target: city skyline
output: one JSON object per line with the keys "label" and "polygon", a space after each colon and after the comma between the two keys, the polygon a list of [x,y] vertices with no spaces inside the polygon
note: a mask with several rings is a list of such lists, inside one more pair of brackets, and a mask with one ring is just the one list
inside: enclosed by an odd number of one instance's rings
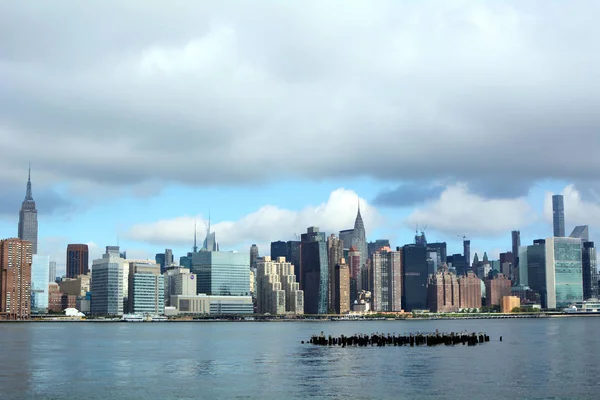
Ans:
{"label": "city skyline", "polygon": [[[59,275],[65,273],[65,250],[69,243],[88,244],[91,260],[99,258],[105,245],[120,245],[131,258],[149,258],[169,247],[177,258],[191,250],[195,219],[201,245],[210,209],[212,230],[221,249],[245,252],[256,242],[261,255],[268,254],[270,241],[294,239],[312,225],[328,234],[352,227],[358,196],[369,242],[387,238],[394,247],[413,242],[415,229],[425,227],[429,242],[447,241],[449,254],[462,252],[462,236],[471,240],[471,257],[487,252],[491,259],[511,249],[511,231],[520,230],[522,245],[552,235],[552,194],[564,194],[565,234],[577,225],[590,225],[590,240],[597,240],[595,227],[600,225],[600,187],[593,174],[599,165],[594,150],[600,145],[599,126],[592,109],[599,96],[593,78],[600,59],[590,51],[598,26],[585,23],[598,4],[534,6],[515,1],[502,3],[429,2],[346,5],[320,1],[274,7],[259,1],[251,6],[225,7],[222,2],[143,8],[131,22],[127,6],[115,1],[89,6],[38,5],[41,14],[52,17],[42,21],[17,2],[1,6],[0,21],[6,32],[0,40],[3,51],[0,83],[7,94],[0,99],[0,138],[4,152],[0,160],[0,236],[17,237],[17,220],[27,180],[27,162],[32,161],[32,178],[39,223],[38,253],[56,261]],[[108,24],[123,35],[99,35]]]}

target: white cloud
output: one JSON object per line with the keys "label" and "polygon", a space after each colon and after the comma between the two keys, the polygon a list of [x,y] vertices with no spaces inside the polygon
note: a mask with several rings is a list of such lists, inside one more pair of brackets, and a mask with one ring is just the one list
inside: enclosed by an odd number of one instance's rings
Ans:
{"label": "white cloud", "polygon": [[[268,252],[268,244],[272,241],[294,239],[294,233],[300,235],[310,226],[317,226],[327,234],[336,233],[340,230],[352,228],[356,216],[358,196],[354,191],[341,188],[332,192],[326,202],[317,205],[309,206],[297,211],[280,208],[272,205],[266,205],[236,221],[223,221],[211,224],[211,230],[216,232],[217,240],[223,250],[236,250],[245,251],[250,244],[257,243],[263,255]],[[201,216],[183,216],[175,218],[148,223],[137,224],[130,228],[127,235],[130,239],[151,244],[191,246],[194,222],[196,219],[198,228],[198,240],[199,246],[204,239],[206,220]],[[378,211],[365,200],[360,198],[361,212],[367,231],[380,225],[382,218]]]}
{"label": "white cloud", "polygon": [[505,199],[489,199],[470,193],[467,184],[460,183],[446,187],[438,199],[428,202],[422,207],[415,209],[405,221],[408,227],[414,227],[417,223],[422,226],[427,224],[429,229],[434,230],[452,237],[457,235],[471,237],[477,236],[488,237],[498,235],[505,235],[513,229],[519,229],[535,221],[536,214],[525,198]]}
{"label": "white cloud", "polygon": [[[571,184],[565,187],[560,194],[564,196],[565,234],[569,235],[573,227],[577,225],[590,225],[590,232],[595,227],[600,226],[600,204],[593,202],[584,200],[579,192],[576,188]],[[544,218],[550,225],[553,219],[552,206],[552,195],[557,193],[546,192],[544,202]]]}

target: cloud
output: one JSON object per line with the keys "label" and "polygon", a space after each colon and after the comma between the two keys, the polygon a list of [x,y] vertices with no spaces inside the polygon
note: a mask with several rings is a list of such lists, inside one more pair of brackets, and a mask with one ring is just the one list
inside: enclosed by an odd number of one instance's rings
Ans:
{"label": "cloud", "polygon": [[[280,5],[259,1],[241,5],[220,1],[176,5],[150,1],[137,4],[106,1],[93,5],[39,4],[36,14],[20,1],[0,5],[0,85],[4,93],[0,98],[0,171],[31,160],[45,171],[44,183],[66,182],[70,185],[143,186],[135,193],[148,194],[144,181],[196,184],[247,184],[296,177],[311,179],[363,176],[386,180],[433,180],[451,178],[470,183],[475,193],[483,176],[493,187],[484,187],[484,194],[494,193],[499,183],[516,176],[525,184],[547,177],[574,180],[592,177],[600,162],[594,151],[600,144],[600,118],[596,110],[600,100],[599,82],[593,79],[600,65],[600,55],[593,52],[600,29],[594,18],[600,10],[599,2],[581,1],[574,7],[567,3],[515,2],[406,2],[386,1],[359,3],[310,1]],[[0,173],[0,185],[9,181],[8,173]]]}
{"label": "cloud", "polygon": [[472,193],[467,184],[459,183],[454,185],[447,187],[437,199],[428,202],[423,206],[416,209],[408,216],[405,222],[408,227],[413,227],[417,224],[428,225],[428,229],[433,230],[452,237],[465,235],[470,238],[477,237],[491,237],[505,235],[512,230],[521,228],[535,221],[536,217],[535,212],[524,198],[506,199],[488,199]]}
{"label": "cloud", "polygon": [[[294,239],[294,234],[305,233],[308,226],[318,226],[320,230],[329,234],[353,227],[357,208],[357,194],[353,191],[341,188],[332,192],[326,202],[316,205],[308,206],[301,210],[297,211],[280,208],[272,205],[266,205],[236,221],[223,221],[211,224],[211,230],[215,232],[218,241],[222,250],[245,250],[253,243],[257,243],[263,254],[271,241]],[[176,218],[147,223],[142,223],[132,226],[126,235],[129,239],[154,245],[191,247],[195,220],[198,227],[198,242],[201,246],[206,231],[202,228],[208,222],[200,216],[181,216]],[[367,231],[376,227],[382,223],[382,217],[374,207],[367,203],[365,199],[360,199],[361,212]]]}
{"label": "cloud", "polygon": [[[573,227],[577,225],[590,225],[591,233],[595,227],[600,226],[600,203],[597,201],[585,200],[573,184],[566,186],[560,194],[564,195],[565,230],[565,234],[569,235]],[[552,208],[552,195],[557,193],[546,192],[544,204],[544,217],[548,224],[552,224],[553,217]]]}
{"label": "cloud", "polygon": [[442,192],[444,188],[443,186],[432,186],[422,182],[418,183],[412,182],[407,182],[393,189],[382,190],[374,199],[374,204],[383,206],[402,207],[411,206],[439,196]]}

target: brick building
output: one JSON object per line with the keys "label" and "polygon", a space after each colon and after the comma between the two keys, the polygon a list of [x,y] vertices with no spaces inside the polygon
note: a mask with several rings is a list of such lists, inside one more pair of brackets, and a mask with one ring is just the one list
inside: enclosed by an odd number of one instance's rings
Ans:
{"label": "brick building", "polygon": [[486,306],[500,306],[502,297],[511,295],[511,282],[505,275],[500,273],[493,278],[495,279],[488,279],[485,281],[486,293]]}
{"label": "brick building", "polygon": [[459,309],[479,309],[482,305],[482,298],[481,281],[474,272],[468,270],[467,274],[458,278],[459,292]]}
{"label": "brick building", "polygon": [[0,313],[3,318],[12,320],[27,319],[30,317],[31,307],[31,276],[32,254],[32,243],[27,241],[15,238],[0,240]]}
{"label": "brick building", "polygon": [[431,312],[457,312],[459,309],[459,287],[456,275],[448,270],[446,263],[435,272],[437,273],[430,276],[427,291],[428,289],[428,305]]}

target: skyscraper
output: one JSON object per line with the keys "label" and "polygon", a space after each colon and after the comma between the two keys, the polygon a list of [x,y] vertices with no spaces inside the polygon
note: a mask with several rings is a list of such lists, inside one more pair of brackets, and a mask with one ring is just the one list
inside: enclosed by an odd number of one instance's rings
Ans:
{"label": "skyscraper", "polygon": [[132,262],[129,264],[128,287],[128,312],[139,314],[164,314],[164,295],[165,291],[164,282],[164,276],[160,274],[160,266],[155,264]]}
{"label": "skyscraper", "polygon": [[303,314],[304,310],[304,298],[295,277],[292,264],[286,261],[284,257],[279,257],[274,261],[268,255],[258,261],[257,266],[257,313],[261,314],[268,313],[275,315],[288,313],[293,314]]}
{"label": "skyscraper", "polygon": [[545,264],[547,299],[547,308],[551,309],[567,307],[576,302],[583,300],[582,246],[582,241],[578,238],[553,237],[546,239],[545,254],[546,266]]}
{"label": "skyscraper", "polygon": [[459,286],[456,275],[448,270],[448,266],[445,264],[439,268],[437,272],[429,277],[428,290],[428,306],[431,312],[457,312],[459,309]]}
{"label": "skyscraper", "polygon": [[350,274],[348,265],[345,262],[344,258],[341,258],[334,268],[335,272],[333,276],[334,286],[334,296],[335,302],[333,305],[333,311],[337,314],[347,314],[350,310]]}
{"label": "skyscraper", "polygon": [[259,250],[257,245],[253,243],[250,249],[250,268],[254,270],[256,270],[257,266],[257,260],[259,256]]}
{"label": "skyscraper", "polygon": [[66,261],[66,270],[67,278],[75,278],[80,275],[84,275],[89,273],[89,249],[87,244],[68,244],[67,248]]}
{"label": "skyscraper", "polygon": [[49,282],[54,282],[56,279],[56,262],[54,261],[50,261],[49,264]]}
{"label": "skyscraper", "polygon": [[324,232],[319,232],[319,227],[308,227],[307,232],[301,235],[301,250],[300,287],[304,292],[305,314],[326,314],[328,306],[328,291],[329,287],[328,280],[329,275],[328,270],[328,260],[327,249]]}
{"label": "skyscraper", "polygon": [[402,251],[402,305],[406,311],[427,309],[427,296],[428,268],[426,256],[426,248],[412,244],[403,246]]}
{"label": "skyscraper", "polygon": [[36,206],[32,196],[31,177],[30,170],[29,168],[29,173],[25,198],[22,205],[19,215],[18,232],[18,238],[30,242],[32,245],[32,254],[37,254],[38,234],[38,226]]}
{"label": "skyscraper", "polygon": [[172,249],[165,249],[165,268],[169,267],[170,266],[174,263],[174,258]]}
{"label": "skyscraper", "polygon": [[373,301],[373,310],[385,312],[398,312],[402,310],[402,304],[401,300],[402,294],[402,259],[400,251],[393,251],[388,247],[383,247],[374,252],[371,258],[373,273],[373,291],[372,295]]}
{"label": "skyscraper", "polygon": [[46,313],[48,308],[49,292],[49,266],[50,262],[48,256],[32,255],[31,278],[31,283],[30,287],[31,293],[31,309],[32,313]]}
{"label": "skyscraper", "polygon": [[207,232],[205,240],[204,239],[202,250],[211,251],[219,251],[219,245],[217,241],[216,240],[216,236],[214,232],[211,232],[210,214],[209,213],[209,218],[207,226]]}
{"label": "skyscraper", "polygon": [[571,238],[579,238],[584,242],[588,242],[589,240],[589,230],[588,225],[580,225],[575,227],[570,235]]}
{"label": "skyscraper", "polygon": [[565,237],[565,232],[564,209],[564,202],[563,195],[552,195],[553,223],[554,237]]}
{"label": "skyscraper", "polygon": [[191,272],[197,275],[197,293],[201,294],[223,296],[250,296],[250,265],[248,253],[209,251],[204,250],[192,254],[192,265]]}
{"label": "skyscraper", "polygon": [[510,276],[514,284],[520,284],[519,271],[520,271],[519,266],[520,261],[519,252],[519,248],[521,245],[520,235],[520,231],[516,230],[511,232],[512,245],[513,263],[513,267]]}
{"label": "skyscraper", "polygon": [[339,303],[338,299],[336,299],[336,290],[335,281],[336,265],[338,265],[343,257],[343,242],[332,233],[327,239],[328,260],[329,302],[329,310],[333,311]]}
{"label": "skyscraper", "polygon": [[583,243],[582,260],[583,288],[583,299],[586,300],[593,298],[598,298],[599,295],[597,266],[596,251],[594,246],[594,242],[586,241]]}
{"label": "skyscraper", "polygon": [[30,288],[31,282],[32,246],[30,242],[15,238],[0,240],[0,313],[7,319],[26,319],[30,317],[31,299],[31,292]]}
{"label": "skyscraper", "polygon": [[106,253],[99,259],[93,261],[91,287],[91,313],[94,315],[123,315],[124,271],[123,272],[124,259],[120,258],[119,246],[106,246]]}
{"label": "skyscraper", "polygon": [[463,248],[466,265],[466,268],[469,269],[471,265],[470,248],[470,240],[468,240],[465,238],[463,238]]}

